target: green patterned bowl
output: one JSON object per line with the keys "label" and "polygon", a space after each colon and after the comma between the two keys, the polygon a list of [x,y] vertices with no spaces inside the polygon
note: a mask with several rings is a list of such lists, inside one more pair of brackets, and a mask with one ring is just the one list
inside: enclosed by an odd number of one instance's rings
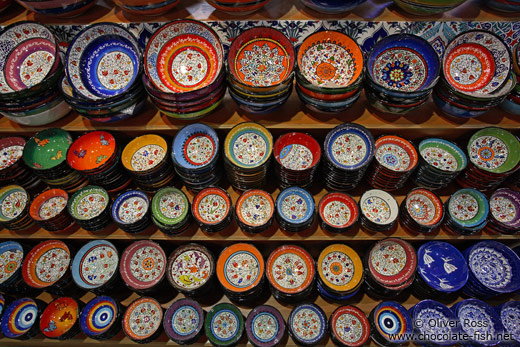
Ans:
{"label": "green patterned bowl", "polygon": [[22,157],[26,165],[33,169],[40,170],[44,170],[54,168],[65,161],[68,149],[72,143],[72,136],[66,131],[56,128],[50,128],[42,131],[36,134],[28,140],[24,148],[23,155]]}

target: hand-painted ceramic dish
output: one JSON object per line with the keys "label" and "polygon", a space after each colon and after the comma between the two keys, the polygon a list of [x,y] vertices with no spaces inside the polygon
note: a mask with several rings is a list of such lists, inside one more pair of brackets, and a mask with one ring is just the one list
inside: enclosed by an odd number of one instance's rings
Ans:
{"label": "hand-painted ceramic dish", "polygon": [[39,317],[42,309],[41,307],[41,303],[29,298],[22,298],[15,301],[6,308],[1,320],[0,325],[3,335],[8,338],[25,340],[31,338],[39,333]]}
{"label": "hand-painted ceramic dish", "polygon": [[140,136],[131,141],[123,150],[122,157],[122,163],[127,170],[134,172],[147,172],[151,170],[161,163],[167,156],[168,146],[163,137],[157,135],[153,135],[148,135]]}
{"label": "hand-painted ceramic dish", "polygon": [[468,156],[471,162],[480,169],[489,172],[501,174],[512,170],[517,166],[520,161],[519,157],[512,154],[520,152],[520,141],[512,134],[506,130],[499,128],[486,128],[475,132],[470,139],[467,146]]}
{"label": "hand-painted ceramic dish", "polygon": [[388,238],[376,243],[371,249],[366,258],[367,260],[370,277],[374,279],[379,283],[385,286],[391,286],[395,287],[407,282],[413,278],[417,265],[417,256],[412,245],[405,241],[397,238]]}
{"label": "hand-painted ceramic dish", "polygon": [[42,313],[39,322],[41,333],[47,338],[61,340],[70,339],[80,332],[79,323],[80,308],[78,302],[72,298],[68,297],[61,297],[49,303]]}
{"label": "hand-painted ceramic dish", "polygon": [[163,26],[149,39],[146,49],[144,58],[146,75],[154,86],[161,91],[168,93],[181,93],[188,92],[203,88],[213,83],[219,74],[224,62],[224,54],[222,45],[218,36],[210,27],[203,23],[193,20],[176,20]]}
{"label": "hand-painted ceramic dish", "polygon": [[111,214],[113,219],[117,225],[127,232],[131,233],[135,233],[143,231],[148,227],[150,220],[150,202],[148,196],[143,192],[136,190],[130,190],[118,196],[114,201],[111,208]]}
{"label": "hand-painted ceramic dish", "polygon": [[375,143],[375,159],[384,167],[392,171],[401,172],[412,171],[418,163],[418,154],[414,146],[408,141],[400,137],[388,135],[378,138]]}
{"label": "hand-painted ceramic dish", "polygon": [[110,196],[106,190],[97,186],[87,186],[77,191],[69,200],[67,207],[69,213],[78,225],[79,225],[84,229],[93,232],[101,230],[108,226],[112,221],[110,214]]}
{"label": "hand-painted ceramic dish", "polygon": [[61,189],[52,189],[44,192],[35,197],[31,203],[29,210],[29,214],[34,221],[43,228],[49,231],[60,231],[64,230],[73,224],[74,222],[67,210],[68,196],[67,192]]}
{"label": "hand-painted ceramic dish", "polygon": [[408,193],[404,202],[401,208],[401,222],[411,229],[420,232],[430,232],[437,228],[442,223],[444,216],[444,207],[441,199],[434,193],[429,190],[422,188],[415,188]]}
{"label": "hand-painted ceramic dish", "polygon": [[514,234],[520,229],[520,197],[519,193],[507,188],[500,188],[493,193],[489,199],[490,211],[490,219],[487,228],[499,233]]}
{"label": "hand-painted ceramic dish", "polygon": [[307,170],[311,169],[319,163],[321,156],[321,149],[319,143],[312,137],[306,134],[293,132],[282,135],[277,140],[274,145],[274,156],[278,164],[290,172]]}
{"label": "hand-painted ceramic dish", "polygon": [[398,345],[406,343],[410,341],[410,337],[413,330],[413,322],[407,310],[403,306],[396,302],[390,301],[386,301],[381,303],[372,310],[368,318],[370,323],[372,334],[372,339],[381,345],[394,344]]}
{"label": "hand-painted ceramic dish", "polygon": [[[22,265],[25,252],[21,244],[14,241],[8,241],[0,243],[0,287],[2,291],[9,290],[10,287],[15,287],[22,280]],[[18,289],[22,290],[21,284]]]}
{"label": "hand-painted ceramic dish", "polygon": [[163,310],[157,300],[147,297],[142,297],[132,302],[126,310],[122,321],[124,333],[133,341],[139,343],[145,343],[150,342],[159,336],[162,331]]}
{"label": "hand-painted ceramic dish", "polygon": [[363,280],[364,274],[362,261],[358,254],[351,248],[342,244],[334,244],[325,248],[320,254],[316,265],[321,283],[323,288],[330,291],[335,294],[346,295],[354,292],[358,290]]}
{"label": "hand-painted ceramic dish", "polygon": [[269,193],[265,191],[257,189],[245,191],[238,199],[235,206],[235,215],[237,222],[243,231],[254,233],[263,231],[269,228],[272,222],[275,211],[275,202]]}
{"label": "hand-painted ceramic dish", "polygon": [[158,191],[154,196],[151,203],[152,207],[153,221],[161,230],[176,234],[184,230],[188,226],[191,215],[189,201],[186,195],[179,189],[172,187],[166,187]]}
{"label": "hand-painted ceramic dish", "polygon": [[172,157],[175,164],[186,170],[192,170],[195,172],[202,170],[211,165],[218,157],[220,147],[218,135],[212,128],[204,124],[199,123],[195,123],[182,128],[176,135],[172,147]]}
{"label": "hand-painted ceramic dish", "polygon": [[71,135],[67,132],[63,130],[55,128],[40,131],[28,140],[23,151],[23,159],[26,165],[35,170],[42,170],[54,168],[66,160],[66,154],[73,141]]}
{"label": "hand-painted ceramic dish", "polygon": [[27,255],[23,263],[23,269],[22,267],[24,281],[30,286],[34,288],[47,289],[51,286],[59,282],[61,279],[66,277],[71,261],[71,253],[68,247],[64,242],[56,240],[50,240],[42,242],[33,248]]}
{"label": "hand-painted ceramic dish", "polygon": [[133,243],[125,249],[121,256],[119,271],[124,282],[132,290],[141,292],[150,290],[157,286],[165,277],[167,257],[160,245],[152,241],[146,240],[142,240]]}
{"label": "hand-painted ceramic dish", "polygon": [[327,134],[324,144],[324,152],[328,162],[336,168],[343,170],[356,170],[368,165],[374,156],[375,150],[375,142],[371,133],[365,128],[356,124],[352,123],[338,126]]}
{"label": "hand-painted ceramic dish", "polygon": [[163,326],[167,336],[173,341],[182,345],[186,345],[195,343],[201,335],[203,331],[205,313],[201,307],[196,301],[189,299],[181,299],[174,302],[166,311],[164,315]]}
{"label": "hand-painted ceramic dish", "polygon": [[365,314],[358,308],[354,306],[339,306],[332,314],[329,319],[328,325],[331,332],[331,338],[334,343],[339,346],[354,347],[364,346],[368,341],[370,337],[370,324]]}
{"label": "hand-painted ceramic dish", "polygon": [[251,310],[246,319],[245,328],[249,340],[255,347],[273,347],[280,344],[285,334],[286,327],[284,319],[280,312],[274,307],[267,305],[261,305],[263,306],[258,306]]}
{"label": "hand-painted ceramic dish", "polygon": [[232,208],[232,202],[228,193],[223,189],[216,187],[210,187],[201,191],[194,197],[192,205],[192,213],[195,220],[204,231],[213,232],[219,231],[226,227],[231,222]]}
{"label": "hand-painted ceramic dish", "polygon": [[313,196],[307,191],[301,188],[296,187],[292,187],[284,190],[279,194],[276,200],[276,217],[279,224],[284,230],[297,232],[307,229],[312,223],[315,217],[315,204]]}
{"label": "hand-painted ceramic dish", "polygon": [[273,139],[271,134],[268,129],[259,124],[251,122],[245,122],[236,126],[229,131],[225,139],[224,145],[225,157],[234,165],[246,169],[257,167],[266,163],[270,158],[273,147]]}
{"label": "hand-painted ceramic dish", "polygon": [[484,194],[474,189],[461,189],[454,193],[450,198],[448,202],[448,207],[447,211],[450,217],[458,224],[464,227],[471,228],[479,225],[486,221],[489,211],[489,205],[487,199]]}
{"label": "hand-painted ceramic dish", "polygon": [[[442,346],[450,346],[457,342],[457,339],[452,338],[457,335],[459,322],[458,319],[452,311],[442,303],[432,300],[423,300],[416,304],[409,310],[416,332],[429,336],[421,343],[428,343],[429,345]],[[429,322],[447,322],[444,324],[439,323],[433,324]]]}
{"label": "hand-painted ceramic dish", "polygon": [[91,338],[98,340],[104,340],[109,339],[119,332],[121,328],[120,321],[121,323],[122,309],[118,302],[112,298],[107,296],[98,296],[88,302],[81,312],[80,317],[80,327],[84,334]]}
{"label": "hand-painted ceramic dish", "polygon": [[[455,304],[451,309],[456,315],[460,323],[459,329],[470,336],[470,343],[477,343],[482,346],[495,346],[499,341],[498,337],[503,335],[504,329],[501,323],[501,320],[495,310],[486,303],[482,301],[474,299],[466,299]],[[474,321],[481,322],[481,326],[478,327],[474,327]]]}
{"label": "hand-painted ceramic dish", "polygon": [[170,284],[177,290],[189,296],[199,297],[209,293],[213,286],[215,270],[215,261],[211,252],[204,246],[196,244],[187,244],[179,247],[169,256],[167,267],[167,277]]}
{"label": "hand-painted ceramic dish", "polygon": [[214,306],[207,314],[204,322],[205,334],[212,345],[225,347],[235,345],[241,339],[244,329],[244,318],[240,310],[234,305],[227,303],[221,303]]}
{"label": "hand-painted ceramic dish", "polygon": [[115,139],[110,133],[103,131],[93,131],[82,136],[75,140],[69,148],[66,154],[67,163],[74,169],[79,171],[86,172],[92,171],[97,169],[109,162],[115,154],[117,146]]}
{"label": "hand-painted ceramic dish", "polygon": [[359,203],[361,221],[365,226],[371,230],[377,230],[380,228],[388,229],[392,227],[398,219],[399,211],[399,207],[394,197],[388,193],[378,189],[374,189],[365,192],[360,198]]}
{"label": "hand-painted ceramic dish", "polygon": [[318,212],[321,222],[322,228],[328,231],[335,232],[346,232],[353,224],[357,222],[359,215],[359,209],[357,204],[353,198],[344,193],[332,192],[334,193],[328,193],[321,198],[318,207]]}
{"label": "hand-painted ceramic dish", "polygon": [[313,346],[319,344],[319,342],[323,340],[328,331],[327,320],[325,314],[321,308],[315,304],[300,304],[293,309],[289,315],[287,324],[290,335],[298,344],[305,346]]}
{"label": "hand-painted ceramic dish", "polygon": [[494,308],[497,312],[501,320],[501,322],[504,328],[504,331],[512,335],[512,339],[510,339],[514,341],[505,341],[506,345],[508,343],[516,344],[520,343],[520,329],[517,323],[520,318],[520,301],[509,301],[505,303]]}
{"label": "hand-painted ceramic dish", "polygon": [[29,195],[21,186],[13,185],[10,185],[0,188],[0,225],[9,230],[22,230],[32,226],[32,220],[29,214]]}
{"label": "hand-painted ceramic dish", "polygon": [[71,266],[73,279],[77,285],[81,288],[95,292],[95,293],[106,292],[111,289],[115,289],[110,283],[114,284],[117,277],[117,273],[119,265],[119,254],[116,248],[111,242],[104,240],[95,240],[89,242],[79,249],[74,258]]}

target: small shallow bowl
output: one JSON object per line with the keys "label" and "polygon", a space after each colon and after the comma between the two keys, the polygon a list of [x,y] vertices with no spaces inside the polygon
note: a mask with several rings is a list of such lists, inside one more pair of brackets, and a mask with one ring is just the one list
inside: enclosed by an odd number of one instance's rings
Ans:
{"label": "small shallow bowl", "polygon": [[316,166],[320,162],[321,156],[321,148],[319,144],[312,136],[302,133],[292,132],[280,136],[276,141],[274,145],[273,152],[275,160],[286,170],[291,172],[295,171],[310,170]]}
{"label": "small shallow bowl", "polygon": [[67,204],[68,200],[68,194],[64,190],[58,189],[51,189],[42,193],[35,197],[30,206],[29,212],[32,219],[36,221],[47,221],[52,220],[61,215],[66,209]]}
{"label": "small shallow bowl", "polygon": [[341,232],[345,231],[355,223],[357,222],[359,215],[359,209],[357,204],[353,198],[346,194],[336,192],[332,192],[323,196],[318,205],[318,213],[322,222],[322,227],[328,231],[337,232]]}
{"label": "small shallow bowl", "polygon": [[[259,124],[252,122],[244,122],[232,128],[226,136],[224,143],[224,151],[226,159],[230,161],[235,166],[246,169],[254,168],[263,165],[270,159],[273,147],[273,141],[272,134],[266,128]],[[241,143],[249,143],[249,145],[241,145]],[[250,157],[249,161],[246,159]]]}
{"label": "small shallow bowl", "polygon": [[517,137],[508,131],[502,128],[488,127],[480,130],[474,133],[468,142],[467,149],[469,160],[480,169],[491,173],[502,174],[511,171],[517,166],[520,161],[520,157],[515,155],[508,155],[508,153],[520,153],[520,142]]}

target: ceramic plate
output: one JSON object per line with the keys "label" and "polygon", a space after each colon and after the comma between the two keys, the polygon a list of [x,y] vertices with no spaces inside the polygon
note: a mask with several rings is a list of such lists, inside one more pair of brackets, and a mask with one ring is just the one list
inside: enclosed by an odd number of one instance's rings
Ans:
{"label": "ceramic plate", "polygon": [[[450,346],[454,344],[456,339],[453,339],[452,336],[456,336],[458,327],[454,326],[454,325],[458,320],[454,313],[447,307],[439,302],[432,300],[423,300],[412,307],[411,312],[412,318],[418,331],[423,334],[428,334],[429,338],[425,342],[433,345]],[[437,322],[451,322],[448,324],[429,324],[434,321]]]}
{"label": "ceramic plate", "polygon": [[166,333],[171,340],[178,342],[189,341],[197,336],[203,328],[204,320],[204,311],[196,301],[187,298],[175,301],[168,309],[165,313],[164,316],[163,326]]}
{"label": "ceramic plate", "polygon": [[371,275],[379,282],[384,285],[391,286],[399,286],[413,277],[417,264],[417,257],[414,248],[406,241],[396,238],[387,238],[375,244],[370,251],[368,259],[368,263]]}
{"label": "ceramic plate", "polygon": [[135,242],[125,249],[121,257],[119,269],[123,281],[132,288],[139,290],[144,290],[152,287],[161,281],[164,276],[166,269],[166,255],[161,247],[153,241],[144,240]]}
{"label": "ceramic plate", "polygon": [[454,193],[449,199],[448,208],[448,212],[453,219],[458,223],[464,227],[468,227],[470,228],[481,224],[486,220],[489,210],[489,205],[487,199],[484,194],[474,189],[461,189]]}
{"label": "ceramic plate", "polygon": [[135,340],[143,340],[153,336],[161,326],[163,317],[163,311],[158,301],[152,298],[144,297],[134,301],[128,307],[123,317],[123,329],[126,335]]}
{"label": "ceramic plate", "polygon": [[221,303],[214,306],[208,313],[205,318],[205,332],[210,342],[214,345],[231,345],[236,344],[243,334],[244,326],[244,319],[240,310],[234,305],[227,303]]}
{"label": "ceramic plate", "polygon": [[293,336],[300,344],[304,343],[306,345],[314,345],[323,339],[328,330],[327,327],[327,319],[322,309],[318,306],[314,304],[300,304],[293,309],[288,319],[288,325]]}
{"label": "ceramic plate", "polygon": [[268,129],[259,124],[251,122],[244,122],[232,128],[228,133],[225,139],[224,146],[225,155],[228,160],[236,166],[243,168],[253,168],[258,167],[266,163],[269,159],[271,155],[273,147],[273,139],[271,134]]}
{"label": "ceramic plate", "polygon": [[364,345],[370,337],[370,327],[369,322],[365,314],[359,308],[352,306],[339,306],[333,313],[330,318],[330,328],[332,333],[336,339],[346,346],[353,347],[358,347]]}
{"label": "ceramic plate", "polygon": [[219,281],[224,288],[229,291],[235,293],[240,293],[247,292],[258,286],[262,282],[265,270],[263,257],[256,247],[250,244],[242,243],[238,243],[224,249],[218,258],[216,270]]}
{"label": "ceramic plate", "polygon": [[483,170],[494,173],[504,173],[510,171],[517,166],[520,161],[520,157],[513,153],[520,153],[520,142],[513,134],[504,129],[491,127],[480,130],[473,134],[468,143],[467,149],[469,158],[474,165]]}
{"label": "ceramic plate", "polygon": [[[396,302],[386,301],[379,304],[373,311],[373,323],[379,334],[388,341],[392,341],[392,343],[404,343],[410,340],[407,336],[413,331],[413,323],[407,310],[403,306]],[[395,336],[404,336],[400,339],[396,339]]]}
{"label": "ceramic plate", "polygon": [[291,187],[282,191],[278,196],[276,202],[277,213],[283,219],[292,224],[302,224],[308,222],[314,214],[315,208],[314,198],[310,193],[303,189],[298,187]]}
{"label": "ceramic plate", "polygon": [[209,250],[203,246],[196,244],[183,245],[176,249],[170,256],[168,262],[168,270],[167,274],[169,282],[179,291],[193,291],[200,288],[210,281],[215,271],[215,266],[213,257]]}
{"label": "ceramic plate", "polygon": [[499,222],[512,227],[517,227],[520,223],[520,219],[519,215],[520,211],[520,197],[518,193],[512,190],[505,188],[497,189],[490,198],[489,203],[490,207],[490,211],[494,218]]}
{"label": "ceramic plate", "polygon": [[42,242],[32,249],[27,255],[23,264],[23,275],[24,281],[32,287],[37,288],[45,288],[52,285],[61,279],[68,269],[71,262],[71,257],[70,250],[64,242],[56,240],[50,240]]}
{"label": "ceramic plate", "polygon": [[335,244],[327,247],[321,252],[318,258],[317,265],[318,273],[323,283],[329,288],[337,292],[351,292],[357,288],[363,279],[363,267],[361,259],[357,253],[351,248],[345,245],[339,244]]}
{"label": "ceramic plate", "polygon": [[119,310],[120,310],[118,303],[113,299],[107,296],[98,296],[88,302],[81,312],[80,319],[80,326],[82,331],[88,336],[94,338],[107,332],[113,325],[117,318],[120,314]]}
{"label": "ceramic plate", "polygon": [[249,339],[256,346],[261,347],[265,347],[277,345],[280,343],[285,334],[285,324],[282,314],[275,308],[268,305],[261,305],[263,306],[258,306],[251,310],[247,317],[245,328]]}
{"label": "ceramic plate", "polygon": [[116,273],[119,265],[119,255],[117,250],[113,244],[108,241],[102,240],[95,240],[88,243],[81,247],[75,256],[72,265],[72,273],[75,283],[81,288],[89,290],[103,286],[107,281],[111,280]]}
{"label": "ceramic plate", "polygon": [[387,225],[392,223],[398,218],[399,208],[397,202],[393,196],[386,192],[378,189],[374,189],[365,192],[361,197],[359,201],[360,210],[367,219],[376,224],[381,225]]}
{"label": "ceramic plate", "polygon": [[275,289],[283,293],[292,294],[300,293],[309,287],[313,282],[316,270],[314,261],[308,252],[304,249],[298,246],[286,245],[277,248],[271,253],[267,261],[266,275],[269,282]]}
{"label": "ceramic plate", "polygon": [[158,191],[154,196],[152,200],[152,211],[155,218],[164,224],[171,225],[176,225],[183,221],[189,213],[190,207],[189,201],[184,193],[176,188],[170,187],[166,187]]}
{"label": "ceramic plate", "polygon": [[239,220],[246,225],[254,227],[263,225],[270,221],[275,211],[275,204],[273,199],[269,193],[265,191],[257,189],[253,189],[245,192],[240,196],[236,203],[235,210],[236,208],[236,215]]}

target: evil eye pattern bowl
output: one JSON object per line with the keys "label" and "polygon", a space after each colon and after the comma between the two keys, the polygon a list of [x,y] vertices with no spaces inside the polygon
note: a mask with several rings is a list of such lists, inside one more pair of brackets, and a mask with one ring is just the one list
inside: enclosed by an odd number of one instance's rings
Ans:
{"label": "evil eye pattern bowl", "polygon": [[[35,326],[38,326],[40,311],[39,305],[35,300],[28,298],[22,298],[15,301],[10,305],[8,306],[3,315],[0,324],[3,335],[8,338],[19,338],[33,330]],[[31,337],[29,335],[25,338]]]}
{"label": "evil eye pattern bowl", "polygon": [[89,242],[79,249],[72,262],[72,274],[74,282],[81,288],[89,290],[100,288],[106,284],[116,276],[119,264],[119,255],[117,250],[111,242],[103,240],[96,240]]}
{"label": "evil eye pattern bowl", "polygon": [[136,38],[127,30],[120,25],[109,23],[99,23],[87,27],[76,36],[68,48],[66,58],[66,75],[71,87],[80,95],[88,99],[95,100],[117,96],[127,91],[138,77],[141,67],[139,45]]}
{"label": "evil eye pattern bowl", "polygon": [[403,306],[396,302],[390,301],[386,301],[381,303],[372,310],[369,317],[373,338],[379,343],[388,344],[386,343],[401,344],[410,341],[407,337],[413,330],[413,322],[407,310]]}
{"label": "evil eye pattern bowl", "polygon": [[[429,338],[425,341],[416,341],[423,344],[427,342],[428,344],[446,346],[452,345],[457,341],[452,338],[452,336],[456,336],[459,322],[458,319],[450,309],[444,305],[434,300],[423,300],[413,306],[410,310],[411,317],[417,332],[424,334],[428,334]],[[437,322],[443,322],[442,324]]]}
{"label": "evil eye pattern bowl", "polygon": [[113,298],[106,296],[98,296],[88,302],[80,313],[80,325],[81,329],[88,337],[96,339],[102,339],[109,338],[113,329],[115,333],[120,327],[115,326],[119,319],[122,313],[119,305]]}
{"label": "evil eye pattern bowl", "polygon": [[222,44],[217,34],[208,26],[204,23],[192,20],[177,20],[163,26],[156,31],[149,40],[146,48],[144,58],[146,75],[154,86],[161,91],[168,93],[183,93],[203,88],[213,83],[220,73],[224,60],[224,53]]}

